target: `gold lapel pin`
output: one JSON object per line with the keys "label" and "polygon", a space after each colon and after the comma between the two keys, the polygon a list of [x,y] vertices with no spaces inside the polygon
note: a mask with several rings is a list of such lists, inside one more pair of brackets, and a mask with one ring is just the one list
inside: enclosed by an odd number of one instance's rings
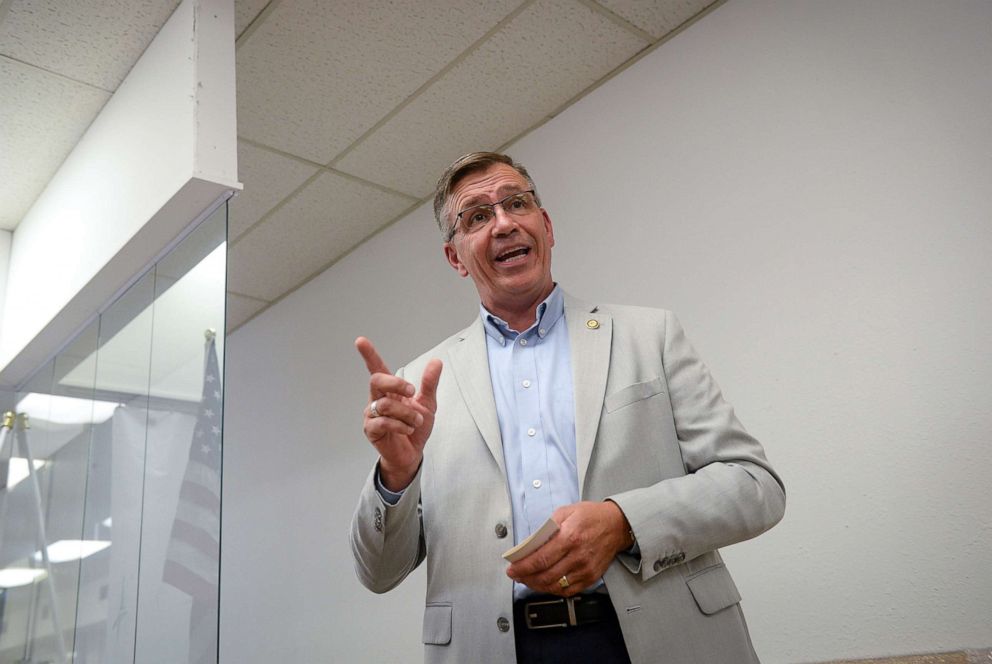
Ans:
{"label": "gold lapel pin", "polygon": [[588,320],[587,320],[586,324],[587,328],[592,329],[597,329],[600,327],[600,323],[597,321],[599,320],[592,319]]}

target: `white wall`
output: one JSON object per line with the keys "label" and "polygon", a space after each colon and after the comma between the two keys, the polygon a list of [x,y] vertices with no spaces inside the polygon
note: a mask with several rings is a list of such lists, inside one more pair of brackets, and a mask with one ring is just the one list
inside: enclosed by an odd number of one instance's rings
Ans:
{"label": "white wall", "polygon": [[10,254],[12,239],[12,233],[3,229],[0,233],[0,311],[3,311],[4,302],[6,298],[7,281],[7,277],[10,259]]}
{"label": "white wall", "polygon": [[0,385],[17,385],[118,293],[137,272],[151,264],[207,207],[238,187],[234,79],[234,21],[232,0],[186,0],[177,8],[73,150],[13,234],[2,319],[0,323]]}
{"label": "white wall", "polygon": [[[676,310],[747,427],[758,436],[789,487],[785,521],[763,537],[724,551],[741,591],[756,647],[765,664],[992,646],[992,529],[988,468],[992,467],[989,332],[992,326],[992,199],[987,195],[992,176],[992,5],[987,2],[784,2],[732,0],[509,149],[534,175],[556,227],[555,278],[586,299],[664,306]],[[228,348],[221,644],[222,662],[307,661],[418,661],[423,582],[419,575],[386,597],[372,596],[354,581],[346,531],[355,497],[374,456],[359,431],[366,374],[350,343],[358,333],[370,336],[393,365],[418,353],[473,318],[475,292],[443,263],[430,212],[423,206],[231,336]]]}

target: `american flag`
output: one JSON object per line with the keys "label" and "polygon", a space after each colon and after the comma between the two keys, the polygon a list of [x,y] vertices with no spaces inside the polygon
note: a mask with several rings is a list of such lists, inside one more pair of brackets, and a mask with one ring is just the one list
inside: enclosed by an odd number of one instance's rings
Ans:
{"label": "american flag", "polygon": [[218,595],[220,516],[222,421],[222,391],[215,340],[209,336],[201,402],[168,546],[163,580],[197,600],[215,602]]}

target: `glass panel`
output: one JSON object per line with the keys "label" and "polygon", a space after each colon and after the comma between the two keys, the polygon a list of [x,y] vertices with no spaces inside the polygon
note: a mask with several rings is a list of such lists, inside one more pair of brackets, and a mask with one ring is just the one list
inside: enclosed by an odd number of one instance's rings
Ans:
{"label": "glass panel", "polygon": [[0,431],[0,662],[35,663],[216,662],[218,626],[222,388],[226,274],[226,205],[222,207],[17,391],[0,391],[0,406],[28,417],[10,418]]}
{"label": "glass panel", "polygon": [[[0,562],[5,569],[34,570],[37,577],[33,583],[5,590],[3,628],[0,634],[0,655],[17,654],[15,661],[44,662],[69,662],[74,645],[76,608],[81,557],[89,552],[83,550],[83,508],[92,430],[94,364],[97,328],[94,322],[17,394],[15,410],[23,415],[6,434],[5,446],[11,456],[11,464],[21,467],[13,479],[22,478],[14,485],[8,484],[5,492],[3,557]],[[71,372],[75,378],[72,385],[59,386],[59,379]]]}
{"label": "glass panel", "polygon": [[[29,661],[33,650],[57,651],[50,638],[36,645],[34,641],[35,634],[55,635],[51,617],[51,596],[48,592],[48,573],[34,555],[38,551],[42,534],[54,454],[46,454],[48,429],[45,425],[50,409],[50,392],[54,363],[48,363],[14,398],[15,409],[22,403],[37,425],[32,441],[34,445],[33,453],[39,463],[32,469],[24,457],[24,451],[15,439],[15,431],[7,425],[2,429],[3,447],[0,457],[7,460],[7,469],[0,507],[0,515],[3,519],[3,536],[0,540],[0,564],[7,578],[3,585],[3,628],[0,632],[0,661]],[[48,625],[38,625],[38,617],[43,617]],[[41,501],[36,500],[34,481]],[[33,397],[25,404],[25,399],[29,394]]]}
{"label": "glass panel", "polygon": [[226,210],[221,209],[156,267],[152,346],[146,482],[142,538],[136,662],[215,662],[217,657],[217,622],[220,530],[220,471],[222,410],[221,361],[223,356],[226,261]]}
{"label": "glass panel", "polygon": [[[100,317],[99,349],[96,358],[92,440],[83,523],[83,537],[92,547],[104,547],[81,562],[75,646],[75,664],[121,663],[133,661],[135,623],[137,604],[141,509],[145,471],[145,447],[154,279],[150,272],[135,284]],[[70,390],[75,382],[75,372],[70,372],[57,384]]]}

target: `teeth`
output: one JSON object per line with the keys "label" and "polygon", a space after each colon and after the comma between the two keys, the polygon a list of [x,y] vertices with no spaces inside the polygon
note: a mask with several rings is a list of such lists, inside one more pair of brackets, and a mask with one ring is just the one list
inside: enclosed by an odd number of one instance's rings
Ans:
{"label": "teeth", "polygon": [[496,260],[502,262],[510,259],[517,256],[526,254],[530,249],[523,247],[498,255]]}

